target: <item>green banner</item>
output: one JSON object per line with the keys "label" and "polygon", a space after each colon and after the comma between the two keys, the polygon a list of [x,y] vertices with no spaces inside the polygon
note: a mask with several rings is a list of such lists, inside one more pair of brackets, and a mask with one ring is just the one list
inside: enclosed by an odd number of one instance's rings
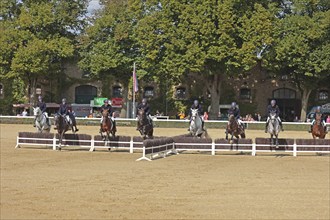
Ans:
{"label": "green banner", "polygon": [[100,107],[104,104],[104,100],[108,99],[106,98],[100,97],[98,98],[94,98],[94,106],[96,107]]}

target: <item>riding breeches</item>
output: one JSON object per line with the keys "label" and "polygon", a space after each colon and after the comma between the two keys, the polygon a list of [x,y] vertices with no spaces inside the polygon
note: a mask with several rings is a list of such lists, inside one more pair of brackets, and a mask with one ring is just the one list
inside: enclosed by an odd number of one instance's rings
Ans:
{"label": "riding breeches", "polygon": [[[237,119],[237,123],[240,125],[242,125],[242,123],[243,123],[241,119]],[[228,122],[228,126],[230,124],[229,120]]]}

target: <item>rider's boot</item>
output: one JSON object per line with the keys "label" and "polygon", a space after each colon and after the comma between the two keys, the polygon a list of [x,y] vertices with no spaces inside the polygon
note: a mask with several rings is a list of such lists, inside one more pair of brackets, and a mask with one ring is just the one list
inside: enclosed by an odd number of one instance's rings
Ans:
{"label": "rider's boot", "polygon": [[33,127],[36,127],[35,121],[36,123],[36,117],[34,120]]}
{"label": "rider's boot", "polygon": [[206,131],[205,127],[204,126],[204,121],[202,121],[202,131]]}
{"label": "rider's boot", "polygon": [[312,133],[313,127],[313,125],[311,125],[310,128],[311,129],[307,132]]}
{"label": "rider's boot", "polygon": [[267,133],[268,125],[268,123],[266,123],[265,129],[265,133]]}

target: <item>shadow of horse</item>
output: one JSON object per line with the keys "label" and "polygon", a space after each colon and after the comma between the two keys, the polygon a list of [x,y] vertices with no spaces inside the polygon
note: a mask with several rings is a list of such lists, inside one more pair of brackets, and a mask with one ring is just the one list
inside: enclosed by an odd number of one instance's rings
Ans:
{"label": "shadow of horse", "polygon": [[237,120],[235,119],[234,115],[231,114],[229,117],[229,120],[226,129],[226,140],[228,140],[228,134],[232,135],[230,140],[233,141],[233,139],[234,135],[237,139],[242,138],[246,138],[245,131],[243,126],[238,124]]}
{"label": "shadow of horse", "polygon": [[[100,134],[102,138],[102,140],[106,142],[105,144],[107,144],[110,140],[110,133],[112,137],[115,137],[116,129],[114,125],[114,122],[110,119],[109,114],[109,110],[103,110],[102,115],[103,118],[102,121],[100,130]],[[104,134],[105,132],[105,136]]]}
{"label": "shadow of horse", "polygon": [[324,130],[327,129],[323,127],[322,122],[321,114],[316,114],[315,119],[315,123],[313,124],[312,131],[312,135],[313,139],[316,139],[318,137],[320,139],[324,139],[326,135],[326,131]]}
{"label": "shadow of horse", "polygon": [[65,118],[66,116],[61,115],[59,114],[55,114],[54,117],[54,123],[57,128],[57,132],[59,135],[59,144],[58,149],[61,150],[62,146],[61,148],[63,137],[66,131],[69,131],[67,130],[71,129],[74,135],[75,133],[75,129],[74,131],[73,126],[70,125]]}
{"label": "shadow of horse", "polygon": [[144,109],[138,109],[137,115],[138,119],[138,130],[140,133],[143,139],[152,139],[153,137],[153,123],[149,121],[145,112]]}

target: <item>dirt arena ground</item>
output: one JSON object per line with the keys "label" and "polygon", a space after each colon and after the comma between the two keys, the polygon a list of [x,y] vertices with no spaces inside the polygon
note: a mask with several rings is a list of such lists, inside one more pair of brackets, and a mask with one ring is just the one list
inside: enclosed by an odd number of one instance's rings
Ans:
{"label": "dirt arena ground", "polygon": [[[149,162],[144,161],[138,162],[134,161],[142,155],[138,153],[119,152],[76,150],[53,151],[49,149],[28,147],[15,149],[17,131],[32,131],[32,125],[10,125],[0,124],[1,152],[1,182],[0,207],[1,219],[330,219],[330,156],[300,155],[296,157],[281,155],[261,155],[254,157],[247,155],[237,155],[181,154]],[[170,136],[186,133],[186,129],[165,129],[157,128],[155,134]],[[281,134],[281,137],[300,138],[311,138],[309,133],[288,131]],[[134,128],[118,127],[118,135],[138,135]],[[79,133],[97,134],[97,127],[81,126]],[[251,138],[268,136],[261,131],[247,130],[247,136]],[[212,138],[224,137],[224,130],[208,130]]]}

